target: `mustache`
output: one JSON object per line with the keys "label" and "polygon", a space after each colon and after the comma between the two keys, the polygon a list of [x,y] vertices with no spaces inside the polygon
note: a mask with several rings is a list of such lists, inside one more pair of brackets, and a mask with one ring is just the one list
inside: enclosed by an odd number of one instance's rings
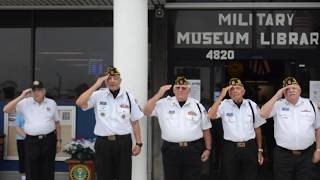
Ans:
{"label": "mustache", "polygon": [[288,94],[289,96],[294,95],[295,95],[297,94],[293,92],[289,92]]}

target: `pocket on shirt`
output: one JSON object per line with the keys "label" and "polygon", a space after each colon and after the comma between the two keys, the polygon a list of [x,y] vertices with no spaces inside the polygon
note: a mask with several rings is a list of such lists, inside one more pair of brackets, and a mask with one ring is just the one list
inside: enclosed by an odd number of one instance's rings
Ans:
{"label": "pocket on shirt", "polygon": [[124,120],[129,120],[130,118],[130,109],[128,108],[122,107],[118,107],[117,110],[119,114],[121,119]]}
{"label": "pocket on shirt", "polygon": [[100,111],[106,111],[108,109],[108,105],[97,105],[97,110]]}
{"label": "pocket on shirt", "polygon": [[312,125],[315,120],[315,115],[314,111],[310,112],[305,112],[301,115],[301,119],[307,120],[306,121],[311,123]]}
{"label": "pocket on shirt", "polygon": [[110,113],[109,109],[111,108],[107,105],[98,105],[97,108],[97,113],[100,119],[108,119],[106,118],[110,115],[109,111]]}
{"label": "pocket on shirt", "polygon": [[251,111],[249,115],[248,113],[245,119],[245,122],[248,128],[255,126],[253,124],[253,117]]}
{"label": "pocket on shirt", "polygon": [[235,116],[225,116],[225,120],[230,123],[234,123],[236,121]]}
{"label": "pocket on shirt", "polygon": [[165,116],[165,123],[169,126],[174,127],[178,127],[179,125],[178,115],[176,114],[168,114],[166,115]]}
{"label": "pocket on shirt", "polygon": [[291,118],[290,117],[290,112],[285,112],[281,111],[283,112],[279,112],[279,114],[278,114],[280,118],[287,119]]}
{"label": "pocket on shirt", "polygon": [[196,115],[191,115],[187,114],[185,118],[187,119],[188,125],[195,126],[193,125],[199,124],[200,120],[200,116],[198,114]]}

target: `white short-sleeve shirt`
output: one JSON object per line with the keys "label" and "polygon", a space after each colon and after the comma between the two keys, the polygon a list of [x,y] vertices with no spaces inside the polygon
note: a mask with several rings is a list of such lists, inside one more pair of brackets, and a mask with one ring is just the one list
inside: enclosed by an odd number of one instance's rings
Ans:
{"label": "white short-sleeve shirt", "polygon": [[[165,140],[171,142],[177,142],[192,141],[197,140],[203,137],[203,130],[211,128],[211,123],[207,117],[207,113],[204,107],[196,100],[190,97],[187,100],[181,108],[180,106],[176,98],[177,97],[168,97],[158,100],[154,109],[151,115],[158,117],[159,122],[161,130],[161,137]],[[197,103],[200,107],[198,109]]]}
{"label": "white short-sleeve shirt", "polygon": [[270,115],[274,120],[274,134],[277,145],[291,150],[303,150],[307,148],[313,144],[315,140],[315,129],[320,128],[320,122],[319,113],[316,106],[314,104],[315,110],[313,108],[309,100],[310,99],[302,98],[300,97],[295,105],[291,104],[285,99],[278,100],[274,105],[272,111]]}
{"label": "white short-sleeve shirt", "polygon": [[28,97],[23,99],[17,104],[16,109],[17,113],[22,113],[23,116],[25,120],[24,129],[25,133],[29,135],[44,135],[53,132],[55,129],[55,121],[59,121],[56,102],[53,100],[48,98],[44,98],[43,102],[39,104],[38,102],[34,101],[33,97]]}
{"label": "white short-sleeve shirt", "polygon": [[134,97],[129,93],[128,94],[130,99],[131,105],[131,114],[130,111],[130,106],[128,97],[126,93],[122,88],[115,99],[112,94],[108,88],[104,88],[94,92],[90,97],[88,102],[88,106],[85,110],[89,109],[94,108],[96,123],[94,130],[94,134],[100,136],[119,135],[123,135],[132,133],[132,128],[131,121],[135,121],[141,119],[144,115],[136,101]]}
{"label": "white short-sleeve shirt", "polygon": [[[266,123],[266,120],[261,117],[259,112],[259,108],[256,103],[248,99],[244,99],[240,107],[240,108],[234,103],[232,99],[224,99],[218,107],[217,116],[222,118],[222,122],[224,133],[224,139],[235,142],[241,142],[250,140],[255,138],[255,132],[254,128],[257,128]],[[250,102],[252,106],[252,111],[250,107],[249,102]],[[253,116],[256,118],[253,124]],[[253,114],[252,112],[253,109]]]}

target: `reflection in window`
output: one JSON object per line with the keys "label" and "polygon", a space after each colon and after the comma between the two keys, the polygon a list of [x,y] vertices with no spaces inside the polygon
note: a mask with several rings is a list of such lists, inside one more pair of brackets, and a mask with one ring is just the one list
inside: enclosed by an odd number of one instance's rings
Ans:
{"label": "reflection in window", "polygon": [[30,48],[31,40],[31,28],[0,28],[0,50],[0,66],[2,69],[0,72],[0,99],[12,99],[19,93],[23,90],[30,87],[32,75],[31,70],[31,52]]}
{"label": "reflection in window", "polygon": [[112,28],[104,27],[96,27],[92,28],[37,28],[36,35],[36,49],[35,72],[35,78],[43,81],[47,89],[47,95],[56,99],[74,99],[95,82],[98,76],[102,75],[107,66],[112,65],[113,51],[113,39]]}

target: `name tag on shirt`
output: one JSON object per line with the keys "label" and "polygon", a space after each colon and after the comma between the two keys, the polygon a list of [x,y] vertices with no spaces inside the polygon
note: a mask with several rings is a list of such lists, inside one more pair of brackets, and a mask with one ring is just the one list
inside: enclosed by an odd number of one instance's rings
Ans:
{"label": "name tag on shirt", "polygon": [[99,104],[102,105],[107,105],[107,102],[102,101],[101,100]]}
{"label": "name tag on shirt", "polygon": [[312,112],[309,110],[305,109],[300,112]]}
{"label": "name tag on shirt", "polygon": [[175,110],[169,110],[169,112],[167,113],[171,114],[175,114]]}
{"label": "name tag on shirt", "polygon": [[282,111],[289,111],[289,108],[287,107],[282,107]]}
{"label": "name tag on shirt", "polygon": [[233,113],[226,113],[226,116],[231,117],[233,116]]}

